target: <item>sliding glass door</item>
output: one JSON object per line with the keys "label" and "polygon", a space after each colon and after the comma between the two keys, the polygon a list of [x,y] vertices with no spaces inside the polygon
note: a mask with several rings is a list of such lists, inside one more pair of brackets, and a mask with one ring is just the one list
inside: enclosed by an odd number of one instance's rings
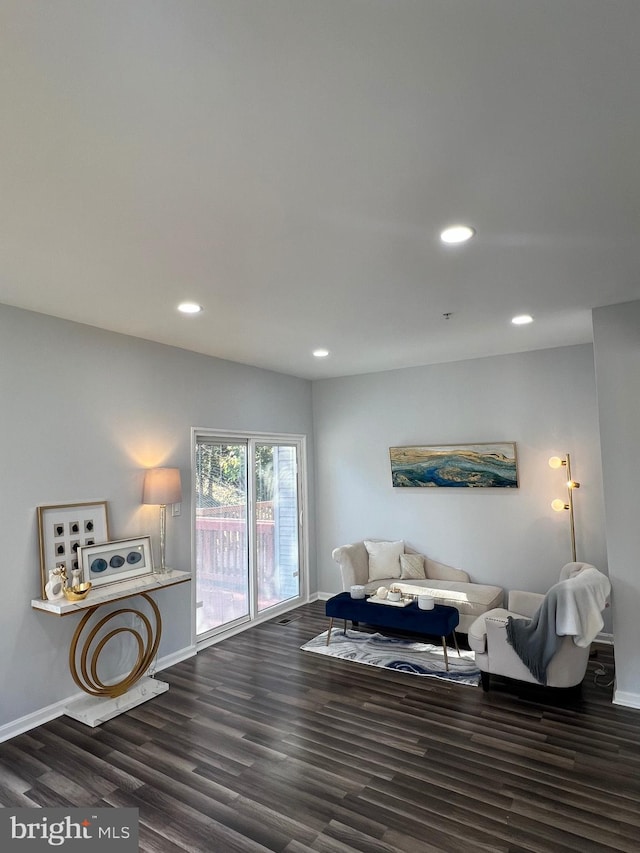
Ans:
{"label": "sliding glass door", "polygon": [[216,434],[198,432],[195,441],[195,503],[196,633],[201,638],[266,614],[273,608],[297,602],[301,592],[302,514],[301,459],[302,438],[220,436]]}
{"label": "sliding glass door", "polygon": [[261,611],[290,599],[297,598],[300,592],[299,579],[299,519],[300,515],[297,482],[297,449],[295,445],[266,444],[255,444],[256,508],[256,538],[257,610]]}
{"label": "sliding glass door", "polygon": [[202,635],[213,628],[250,616],[249,596],[248,508],[247,491],[247,444],[222,441],[198,441],[196,448],[196,508],[195,531],[196,581],[197,608],[196,613],[196,633]]}

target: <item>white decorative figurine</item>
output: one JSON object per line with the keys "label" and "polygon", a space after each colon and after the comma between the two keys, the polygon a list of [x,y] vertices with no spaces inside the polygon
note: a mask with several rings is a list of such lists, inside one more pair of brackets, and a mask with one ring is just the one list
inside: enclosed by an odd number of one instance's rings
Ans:
{"label": "white decorative figurine", "polygon": [[64,598],[64,587],[66,580],[66,572],[64,567],[49,571],[49,580],[45,586],[45,593],[48,600],[55,601]]}

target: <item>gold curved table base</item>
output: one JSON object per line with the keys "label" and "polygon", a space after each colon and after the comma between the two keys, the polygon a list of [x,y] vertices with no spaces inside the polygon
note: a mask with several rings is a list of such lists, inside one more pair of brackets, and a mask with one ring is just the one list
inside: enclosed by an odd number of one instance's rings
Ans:
{"label": "gold curved table base", "polygon": [[[121,608],[110,613],[98,620],[80,645],[83,633],[90,619],[101,605],[92,608],[85,613],[75,631],[72,640],[69,653],[69,663],[71,674],[75,682],[84,692],[93,696],[116,698],[127,692],[144,674],[152,663],[157,651],[161,635],[162,623],[159,608],[151,597],[145,593],[139,593],[149,604],[153,612],[154,625],[144,613],[131,607]],[[137,658],[129,673],[117,683],[104,684],[97,675],[99,657],[103,649],[111,639],[122,633],[131,634],[136,641],[138,648]],[[97,636],[112,619],[129,612],[140,619],[144,627],[145,636],[132,627],[122,626],[113,629],[107,633],[94,645]],[[79,672],[78,669],[78,649],[79,653]]]}

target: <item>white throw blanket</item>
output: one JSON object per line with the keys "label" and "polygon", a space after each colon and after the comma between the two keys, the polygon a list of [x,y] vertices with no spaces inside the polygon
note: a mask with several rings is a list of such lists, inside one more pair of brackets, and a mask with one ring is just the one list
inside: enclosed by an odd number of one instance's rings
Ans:
{"label": "white throw blanket", "polygon": [[571,577],[556,584],[555,589],[557,593],[556,630],[557,635],[572,635],[575,643],[578,647],[587,647],[593,641],[604,624],[602,612],[606,606],[611,589],[609,579],[596,568],[584,568]]}

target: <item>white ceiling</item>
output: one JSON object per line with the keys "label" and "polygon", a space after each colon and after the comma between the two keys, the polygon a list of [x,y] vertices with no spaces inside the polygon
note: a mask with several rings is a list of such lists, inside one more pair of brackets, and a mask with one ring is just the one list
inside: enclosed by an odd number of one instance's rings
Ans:
{"label": "white ceiling", "polygon": [[[343,375],[591,341],[591,308],[640,298],[640,2],[636,0],[67,0],[0,0],[0,302],[307,378]],[[437,240],[440,228],[460,220],[478,230],[473,243],[447,248]],[[199,317],[180,317],[174,306],[188,297],[206,308]],[[509,318],[526,311],[536,323],[516,329]],[[327,346],[332,356],[320,362],[310,355],[314,347]]]}

